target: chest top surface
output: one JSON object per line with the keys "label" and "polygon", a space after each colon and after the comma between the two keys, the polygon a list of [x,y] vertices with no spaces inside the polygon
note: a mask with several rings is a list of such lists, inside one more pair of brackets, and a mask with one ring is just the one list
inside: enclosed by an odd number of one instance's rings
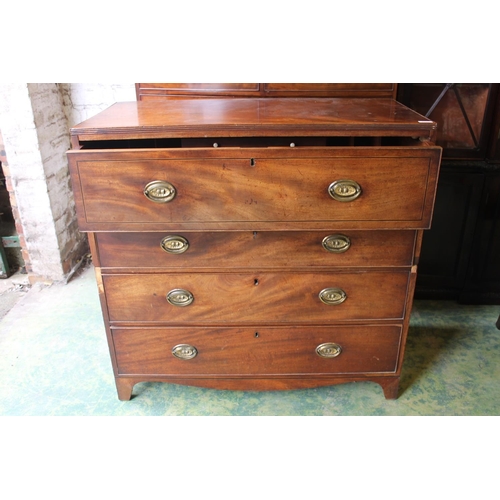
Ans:
{"label": "chest top surface", "polygon": [[175,137],[201,137],[220,136],[227,137],[304,135],[309,136],[319,135],[328,136],[344,135],[363,136],[416,136],[426,138],[432,137],[436,127],[435,123],[392,99],[354,98],[350,99],[336,98],[219,99],[214,98],[198,98],[156,102],[143,101],[117,103],[95,116],[72,128],[71,135],[81,140]]}

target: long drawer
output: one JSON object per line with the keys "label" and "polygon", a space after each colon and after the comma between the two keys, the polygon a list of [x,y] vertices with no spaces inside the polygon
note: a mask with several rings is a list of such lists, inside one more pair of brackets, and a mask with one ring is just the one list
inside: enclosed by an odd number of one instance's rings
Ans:
{"label": "long drawer", "polygon": [[292,157],[276,148],[232,152],[229,148],[222,151],[193,150],[163,151],[102,152],[97,156],[84,152],[70,154],[70,160],[73,182],[78,183],[77,206],[82,228],[97,230],[100,224],[114,224],[115,229],[142,224],[162,223],[207,228],[207,224],[263,223],[352,222],[366,223],[367,227],[422,228],[430,224],[440,152],[435,149],[367,148],[360,153],[359,149],[339,148],[306,148]]}
{"label": "long drawer", "polygon": [[197,232],[95,233],[100,264],[104,268],[159,268],[180,269],[191,268],[195,269],[212,268],[253,268],[258,269],[269,268],[318,267],[360,267],[411,266],[415,241],[415,231],[338,231],[334,229],[328,232],[313,231],[271,232]]}
{"label": "long drawer", "polygon": [[361,320],[402,319],[404,315],[409,276],[408,270],[386,272],[351,272],[319,273],[297,272],[212,273],[144,274],[115,274],[102,276],[110,321],[115,322],[162,322],[170,324],[250,324],[255,324],[257,317],[260,324],[322,323],[327,322]]}
{"label": "long drawer", "polygon": [[120,375],[235,375],[273,375],[340,374],[396,372],[402,329],[400,325],[372,326],[261,328],[170,328],[166,329],[152,328],[112,328],[112,334],[117,363],[117,370]]}

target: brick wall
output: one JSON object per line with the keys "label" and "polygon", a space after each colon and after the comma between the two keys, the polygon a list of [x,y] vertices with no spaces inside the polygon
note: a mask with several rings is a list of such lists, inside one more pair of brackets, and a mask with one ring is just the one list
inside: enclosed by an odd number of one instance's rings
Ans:
{"label": "brick wall", "polygon": [[71,127],[95,115],[110,106],[116,102],[131,101],[136,100],[135,87],[135,83],[113,83],[109,84],[97,83],[65,83],[59,84],[63,100],[65,112],[68,120],[69,126]]}
{"label": "brick wall", "polygon": [[17,230],[20,236],[23,255],[31,281],[43,280],[62,281],[68,277],[88,248],[86,236],[78,231],[73,197],[70,184],[66,152],[70,148],[69,131],[70,127],[118,101],[135,99],[135,84],[89,84],[21,83],[17,84],[2,84],[0,90],[0,127],[4,141],[2,161],[6,175]]}

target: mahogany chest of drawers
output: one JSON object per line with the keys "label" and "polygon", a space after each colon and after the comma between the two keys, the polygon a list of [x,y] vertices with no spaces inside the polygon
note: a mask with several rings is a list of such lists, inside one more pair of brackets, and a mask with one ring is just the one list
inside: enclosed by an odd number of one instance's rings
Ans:
{"label": "mahogany chest of drawers", "polygon": [[423,230],[430,227],[441,153],[433,143],[435,124],[391,99],[261,98],[212,99],[188,98],[170,101],[119,103],[72,129],[73,148],[68,154],[80,226],[89,235],[119,399],[129,400],[136,382],[159,381],[221,389],[248,390],[297,389],[357,381],[378,382],[387,398],[397,397]]}

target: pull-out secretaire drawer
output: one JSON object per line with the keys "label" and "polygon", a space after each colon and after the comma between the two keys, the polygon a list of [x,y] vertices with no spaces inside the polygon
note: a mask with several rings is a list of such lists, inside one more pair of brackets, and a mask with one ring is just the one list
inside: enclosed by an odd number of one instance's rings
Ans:
{"label": "pull-out secretaire drawer", "polygon": [[388,319],[403,320],[410,272],[402,270],[387,272],[379,271],[361,272],[314,273],[305,272],[203,273],[102,275],[109,316],[111,322],[160,322],[170,324],[255,324],[257,320],[261,324],[322,323],[326,322]]}
{"label": "pull-out secretaire drawer", "polygon": [[112,334],[117,363],[117,370],[120,375],[210,375],[285,375],[373,373],[394,372],[397,366],[402,330],[400,325],[315,327],[197,328],[112,328]]}
{"label": "pull-out secretaire drawer", "polygon": [[195,269],[246,268],[343,267],[364,267],[411,266],[416,236],[415,231],[339,231],[333,229],[329,231],[293,231],[271,232],[262,231],[226,232],[151,232],[137,233],[121,232],[95,233],[100,265],[104,268],[168,268],[169,270],[191,268]]}
{"label": "pull-out secretaire drawer", "polygon": [[439,148],[371,148],[293,148],[197,150],[147,150],[84,152],[69,152],[80,226],[85,230],[124,230],[177,228],[186,230],[229,229],[256,229],[270,225],[276,230],[287,225],[301,223],[305,229],[314,229],[333,224],[353,228],[412,228],[416,229],[428,227],[431,218],[440,154]]}

